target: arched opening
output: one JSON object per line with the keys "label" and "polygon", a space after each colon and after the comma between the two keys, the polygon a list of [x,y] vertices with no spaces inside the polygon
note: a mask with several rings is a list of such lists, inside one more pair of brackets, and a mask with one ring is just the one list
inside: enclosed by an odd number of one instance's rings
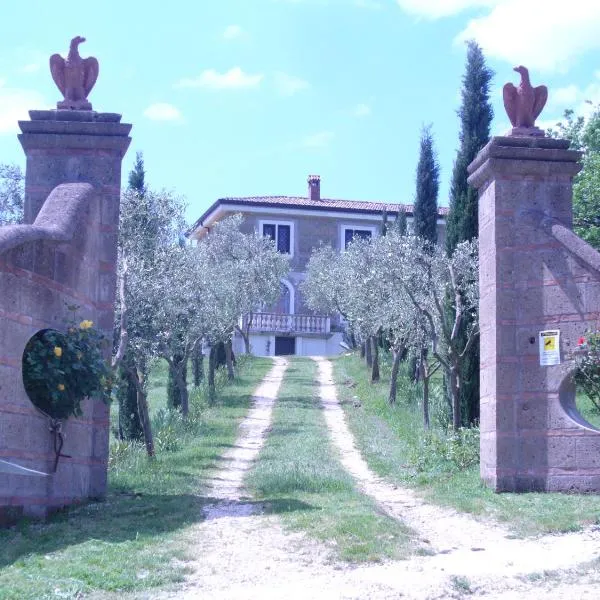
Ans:
{"label": "arched opening", "polygon": [[560,405],[570,418],[583,427],[594,429],[600,431],[600,407],[596,401],[585,392],[582,386],[577,386],[573,379],[572,374],[568,374],[563,381],[559,389],[559,395]]}
{"label": "arched opening", "polygon": [[63,381],[62,374],[64,370],[63,349],[67,348],[66,336],[58,331],[51,329],[44,329],[39,331],[30,338],[25,347],[22,358],[22,377],[25,390],[32,403],[41,411],[52,419],[66,419],[72,414],[76,401]]}
{"label": "arched opening", "polygon": [[282,279],[280,283],[280,295],[277,301],[270,306],[266,308],[264,312],[279,314],[294,314],[295,308],[295,298],[294,289],[290,282],[284,279]]}

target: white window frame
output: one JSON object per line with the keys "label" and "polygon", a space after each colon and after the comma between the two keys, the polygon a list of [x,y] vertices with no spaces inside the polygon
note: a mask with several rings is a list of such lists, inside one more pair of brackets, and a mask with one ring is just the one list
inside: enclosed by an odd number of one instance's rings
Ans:
{"label": "white window frame", "polygon": [[356,230],[371,231],[371,239],[375,238],[378,234],[379,229],[375,226],[358,224],[352,224],[346,223],[340,225],[339,230],[339,248],[342,252],[346,250],[345,245],[345,238],[347,230]]}
{"label": "white window frame", "polygon": [[275,219],[260,219],[259,222],[259,235],[263,236],[263,225],[275,225],[276,233],[276,237],[275,242],[277,246],[277,225],[286,225],[290,227],[290,251],[287,255],[291,257],[295,256],[294,255],[295,239],[295,231],[294,222]]}

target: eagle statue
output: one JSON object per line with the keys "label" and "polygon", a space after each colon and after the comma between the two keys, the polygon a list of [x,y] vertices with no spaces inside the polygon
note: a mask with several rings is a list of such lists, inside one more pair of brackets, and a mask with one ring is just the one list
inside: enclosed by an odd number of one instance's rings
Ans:
{"label": "eagle statue", "polygon": [[535,121],[540,114],[546,103],[548,96],[548,90],[546,86],[532,87],[530,82],[528,69],[523,66],[518,66],[513,69],[521,75],[521,80],[518,87],[508,82],[503,88],[503,97],[505,109],[514,128],[538,130],[535,126]]}
{"label": "eagle statue", "polygon": [[54,81],[65,98],[57,103],[57,109],[91,110],[92,106],[87,99],[88,96],[96,82],[99,72],[99,64],[97,58],[91,57],[83,59],[79,54],[78,45],[86,41],[84,37],[78,36],[71,40],[69,52],[66,60],[58,54],[50,56],[50,70]]}

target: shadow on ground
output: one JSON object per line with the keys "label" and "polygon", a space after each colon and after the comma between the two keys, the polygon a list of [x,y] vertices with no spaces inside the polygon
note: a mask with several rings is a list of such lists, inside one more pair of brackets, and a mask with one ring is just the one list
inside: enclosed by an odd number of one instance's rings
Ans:
{"label": "shadow on ground", "polygon": [[8,529],[0,530],[0,568],[8,566],[26,556],[44,556],[62,549],[92,540],[117,543],[169,533],[209,519],[314,510],[312,505],[295,500],[283,498],[274,500],[253,501],[249,499],[234,501],[188,494],[167,496],[137,493],[116,493],[107,497],[106,501],[92,503],[58,512],[45,522],[25,520]]}

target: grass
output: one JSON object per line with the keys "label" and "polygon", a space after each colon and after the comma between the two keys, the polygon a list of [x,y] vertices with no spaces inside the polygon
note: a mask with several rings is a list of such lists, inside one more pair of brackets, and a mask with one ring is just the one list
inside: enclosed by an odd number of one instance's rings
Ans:
{"label": "grass", "polygon": [[[44,523],[24,521],[14,528],[0,532],[0,599],[17,600],[56,598],[80,598],[82,594],[141,590],[182,581],[186,573],[185,561],[190,557],[189,528],[202,518],[201,506],[212,500],[203,495],[202,478],[225,448],[233,444],[240,419],[246,414],[252,392],[272,364],[268,359],[251,359],[233,384],[220,388],[218,407],[208,408],[200,391],[192,393],[192,413],[188,425],[173,416],[159,416],[159,395],[154,403],[155,432],[170,428],[176,438],[176,449],[160,452],[154,462],[148,462],[140,445],[112,448],[108,496],[104,502],[92,503],[64,511]],[[166,371],[160,368],[152,373],[151,390],[164,388]],[[163,407],[167,401],[163,394]]]}
{"label": "grass", "polygon": [[353,562],[379,561],[388,558],[406,557],[412,548],[411,534],[406,527],[381,513],[370,499],[356,490],[352,478],[343,468],[330,446],[326,425],[317,399],[316,364],[308,359],[295,358],[290,361],[274,412],[271,431],[257,463],[249,475],[246,482],[250,489],[267,504],[273,502],[302,508],[281,513],[285,525],[292,529],[305,531],[312,537],[326,542],[334,548],[341,559]]}
{"label": "grass", "polygon": [[576,405],[578,410],[583,418],[596,428],[600,428],[600,412],[598,408],[586,394],[581,393],[576,396]]}
{"label": "grass", "polygon": [[[392,481],[415,487],[429,501],[465,512],[492,518],[505,523],[518,535],[534,535],[543,533],[573,531],[586,525],[600,522],[600,503],[598,495],[548,493],[496,494],[481,483],[478,463],[473,464],[476,438],[464,445],[449,443],[440,428],[434,436],[427,437],[423,431],[419,405],[412,385],[404,375],[400,380],[397,406],[391,407],[387,402],[388,365],[383,364],[381,383],[369,384],[367,368],[356,355],[347,355],[334,360],[334,375],[350,427],[365,458],[374,471]],[[451,460],[439,456],[440,448],[457,451]],[[439,441],[431,444],[431,437]],[[438,400],[438,411],[443,408]]]}

